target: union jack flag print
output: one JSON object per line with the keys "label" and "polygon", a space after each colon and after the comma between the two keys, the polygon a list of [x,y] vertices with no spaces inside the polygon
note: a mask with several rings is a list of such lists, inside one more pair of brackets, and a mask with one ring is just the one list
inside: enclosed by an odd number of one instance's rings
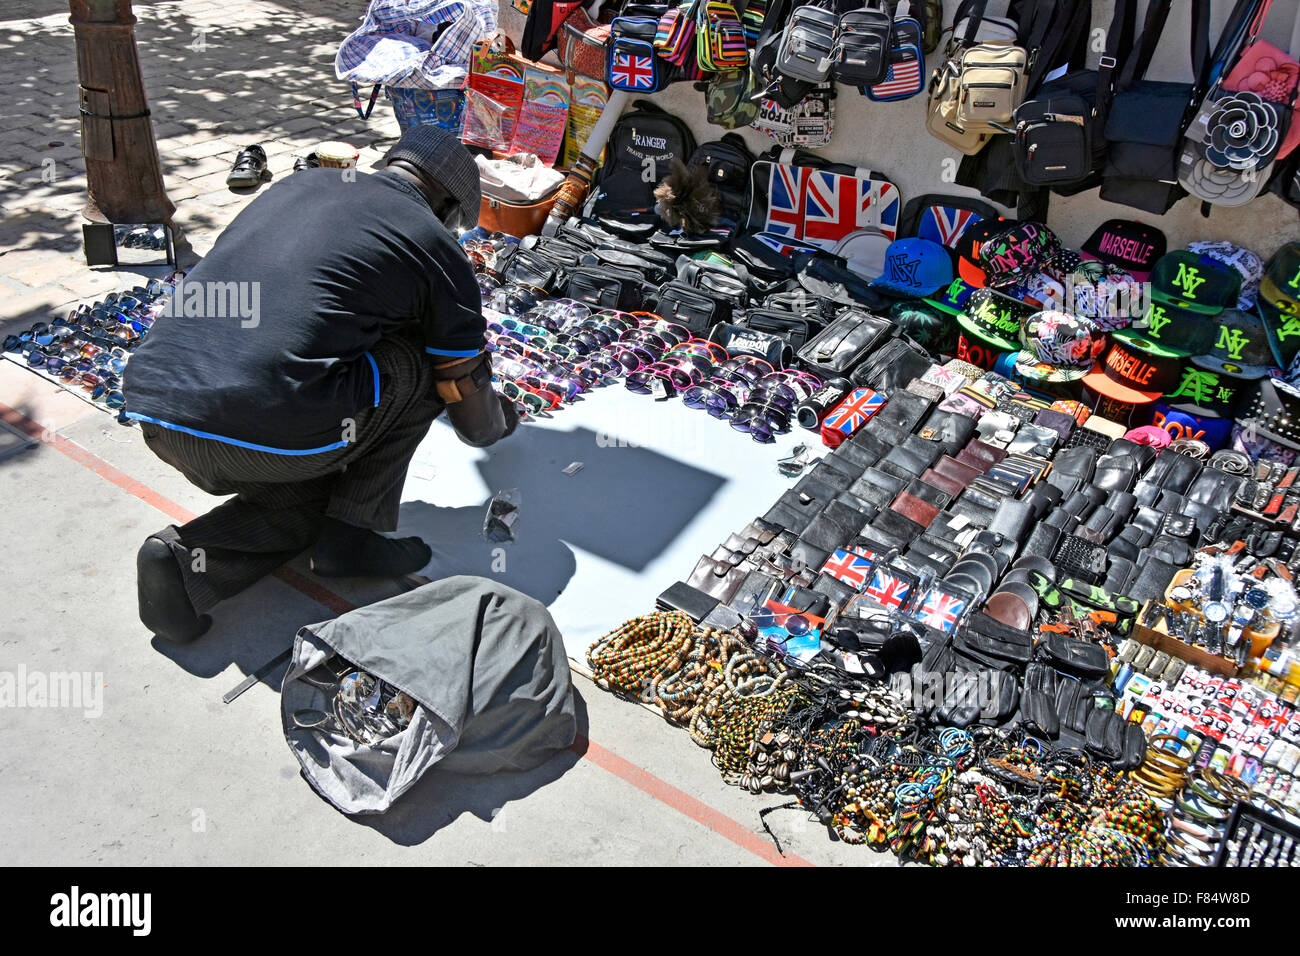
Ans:
{"label": "union jack flag print", "polygon": [[918,237],[931,240],[951,249],[955,249],[958,241],[967,228],[974,223],[980,221],[983,217],[974,211],[939,205],[931,205],[925,209],[918,224]]}
{"label": "union jack flag print", "polygon": [[916,613],[915,619],[929,627],[948,633],[952,633],[965,610],[967,602],[938,588],[931,588],[925,595]]}
{"label": "union jack flag print", "polygon": [[816,251],[817,247],[781,235],[768,232],[761,232],[753,235],[755,239],[775,251],[782,256],[790,256],[796,253]]}
{"label": "union jack flag print", "polygon": [[761,229],[827,249],[833,249],[848,236],[866,230],[877,231],[892,242],[897,236],[899,209],[899,192],[892,183],[780,163],[772,163],[769,178],[767,218]]}
{"label": "union jack flag print", "polygon": [[633,90],[637,89],[654,90],[654,70],[653,57],[649,55],[637,55],[616,51],[612,54],[610,68],[611,84],[617,88]]}
{"label": "union jack flag print", "polygon": [[909,582],[882,569],[878,569],[873,573],[871,581],[865,590],[865,594],[886,608],[902,608],[907,602],[910,590]]}
{"label": "union jack flag print", "polygon": [[843,583],[859,590],[866,582],[867,575],[871,567],[871,561],[855,552],[837,549],[823,566],[822,571]]}
{"label": "union jack flag print", "polygon": [[830,431],[841,433],[840,440],[851,435],[871,418],[885,403],[885,398],[867,387],[861,387],[856,389],[829,413],[823,423],[822,428],[823,438]]}

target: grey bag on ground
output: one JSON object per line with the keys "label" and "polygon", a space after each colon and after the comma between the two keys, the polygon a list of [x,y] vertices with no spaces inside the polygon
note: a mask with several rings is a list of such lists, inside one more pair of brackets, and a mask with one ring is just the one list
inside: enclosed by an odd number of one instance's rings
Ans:
{"label": "grey bag on ground", "polygon": [[[577,724],[568,664],[562,638],[544,605],[508,587],[483,578],[456,575],[378,603],[353,610],[332,621],[303,627],[296,636],[291,665],[281,688],[283,731],[311,787],[338,809],[348,814],[384,812],[434,764],[453,772],[471,774],[531,770],[574,743]],[[300,678],[336,654],[411,696],[419,705],[406,728],[374,747],[358,744],[344,734],[298,727],[293,715],[304,708],[330,712],[329,695]]]}

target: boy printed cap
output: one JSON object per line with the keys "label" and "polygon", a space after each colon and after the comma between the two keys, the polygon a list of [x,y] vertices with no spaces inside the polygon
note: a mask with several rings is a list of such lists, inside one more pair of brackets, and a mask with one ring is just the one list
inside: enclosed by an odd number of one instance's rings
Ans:
{"label": "boy printed cap", "polygon": [[1140,282],[1148,281],[1152,268],[1167,250],[1167,240],[1163,233],[1157,228],[1132,220],[1112,219],[1101,225],[1083,245],[1081,251],[1084,257],[1112,264],[1132,275]]}
{"label": "boy printed cap", "polygon": [[1026,379],[1051,382],[1064,382],[1079,380],[1092,369],[1103,340],[1086,321],[1058,310],[1034,313],[1022,322],[1020,340],[1025,349],[1016,356],[1016,368]]}
{"label": "boy printed cap", "polygon": [[1181,379],[1182,362],[1180,358],[1148,342],[1149,350],[1144,350],[1129,342],[1116,339],[1100,365],[1082,378],[1083,384],[1099,394],[1126,404],[1142,404],[1151,402],[1177,387]]}
{"label": "boy printed cap", "polygon": [[1251,309],[1255,304],[1264,272],[1264,264],[1261,258],[1252,251],[1225,241],[1195,241],[1188,244],[1187,249],[1201,255],[1207,255],[1238,271],[1242,278],[1242,286],[1236,307],[1243,310]]}
{"label": "boy printed cap", "polygon": [[1263,321],[1257,314],[1236,309],[1226,309],[1216,319],[1218,332],[1214,347],[1206,354],[1194,357],[1192,361],[1197,367],[1232,377],[1246,379],[1257,379],[1273,371],[1273,356]]}
{"label": "boy printed cap", "polygon": [[906,238],[891,243],[886,250],[883,274],[870,284],[872,288],[890,295],[908,298],[928,296],[948,286],[954,278],[951,259],[946,249],[937,243],[921,238]]}

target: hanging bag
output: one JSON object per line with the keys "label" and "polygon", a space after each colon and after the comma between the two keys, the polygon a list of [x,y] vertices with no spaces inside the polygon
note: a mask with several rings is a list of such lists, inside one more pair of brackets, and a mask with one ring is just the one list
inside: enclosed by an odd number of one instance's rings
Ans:
{"label": "hanging bag", "polygon": [[646,17],[617,17],[611,23],[611,38],[607,68],[607,82],[613,89],[639,93],[651,93],[659,91],[665,85],[665,70],[656,54],[653,43],[658,31],[658,19]]}
{"label": "hanging bag", "polygon": [[1024,95],[1024,75],[1028,60],[1025,50],[1014,45],[1014,39],[983,43],[977,42],[988,0],[977,0],[968,9],[969,15],[958,21],[945,61],[933,72],[927,91],[927,128],[932,135],[967,155],[978,153],[998,129],[989,122],[1005,114],[1005,122],[1009,123],[1016,107]]}
{"label": "hanging bag", "polygon": [[1209,0],[1191,0],[1191,56],[1194,76],[1191,82],[1152,81],[1144,78],[1169,13],[1172,0],[1151,0],[1140,39],[1121,73],[1105,128],[1109,151],[1099,198],[1156,214],[1165,213],[1185,194],[1177,179],[1182,135],[1209,74]]}
{"label": "hanging bag", "polygon": [[741,20],[734,7],[723,0],[700,0],[696,33],[696,58],[701,69],[714,72],[739,69],[748,66],[749,53]]}
{"label": "hanging bag", "polygon": [[774,66],[776,72],[793,79],[812,84],[822,83],[828,79],[835,54],[839,18],[833,11],[811,3],[796,9],[783,33]]}
{"label": "hanging bag", "polygon": [[907,99],[925,90],[925,63],[923,45],[924,27],[919,18],[912,13],[912,5],[906,0],[902,0],[895,11],[890,37],[885,75],[876,83],[863,88],[862,92],[871,100],[885,102]]}
{"label": "hanging bag", "polygon": [[559,58],[565,69],[583,76],[604,81],[606,77],[606,66],[611,29],[609,23],[597,23],[591,20],[584,9],[579,7],[570,14],[556,34]]}
{"label": "hanging bag", "polygon": [[[1225,85],[1230,73],[1213,86],[1187,130],[1179,165],[1179,181],[1184,190],[1208,204],[1237,207],[1251,201],[1263,190],[1289,127],[1297,90],[1293,87],[1286,103],[1271,102],[1252,90],[1234,91]],[[1255,43],[1272,0],[1247,0],[1239,4],[1220,44],[1228,44],[1222,63],[1235,62],[1240,49]]]}
{"label": "hanging bag", "polygon": [[841,14],[838,23],[838,39],[832,69],[833,79],[843,84],[863,87],[883,81],[889,66],[889,56],[892,43],[893,15],[885,5],[877,0],[872,0],[861,7]]}
{"label": "hanging bag", "polygon": [[684,65],[694,44],[697,27],[695,11],[699,0],[691,0],[671,9],[660,18],[654,42],[655,49],[663,59],[676,65]]}

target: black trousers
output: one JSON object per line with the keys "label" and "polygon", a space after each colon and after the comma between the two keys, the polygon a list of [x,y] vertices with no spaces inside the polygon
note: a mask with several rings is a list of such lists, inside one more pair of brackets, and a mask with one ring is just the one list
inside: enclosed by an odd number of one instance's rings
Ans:
{"label": "black trousers", "polygon": [[173,548],[194,610],[200,614],[251,585],[315,543],[325,516],[379,532],[396,529],[402,488],[411,459],[429,427],[445,406],[434,393],[431,362],[414,339],[394,337],[382,340],[371,351],[380,372],[379,405],[359,411],[355,420],[355,440],[345,447],[313,455],[293,456],[262,452],[142,423],[142,434],[148,447],[196,486],[214,495],[235,495],[231,500],[178,528],[172,525],[157,535]]}

